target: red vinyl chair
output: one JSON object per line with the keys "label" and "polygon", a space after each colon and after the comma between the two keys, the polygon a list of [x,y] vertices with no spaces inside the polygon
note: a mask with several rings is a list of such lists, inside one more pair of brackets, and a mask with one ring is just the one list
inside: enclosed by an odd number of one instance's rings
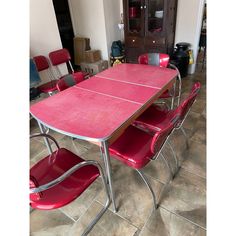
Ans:
{"label": "red vinyl chair", "polygon": [[[82,77],[80,80],[80,78],[77,76],[78,77],[73,77],[72,75],[69,75],[65,76],[58,81],[56,85],[56,87],[58,91],[62,91],[72,86],[73,86],[78,83],[81,82],[81,79],[83,79]],[[80,76],[84,77],[83,76],[83,75]]]}
{"label": "red vinyl chair", "polygon": [[43,84],[38,87],[39,91],[43,93],[48,93],[50,97],[53,93],[53,92],[57,90],[56,85],[58,81],[58,80],[54,78],[54,76],[51,71],[48,60],[45,56],[41,55],[40,55],[38,56],[33,57],[33,60],[36,66],[38,72],[40,72],[44,71],[47,73],[48,77],[51,80],[48,82]]}
{"label": "red vinyl chair", "polygon": [[74,78],[77,82],[81,82],[90,75],[86,72],[75,72],[71,63],[71,57],[69,52],[67,49],[63,48],[63,49],[56,50],[49,53],[49,57],[52,64],[55,68],[59,77],[60,80],[62,78],[66,75],[62,75],[62,74],[59,69],[58,66],[62,64],[66,64],[69,66],[70,72],[70,73]]}
{"label": "red vinyl chair", "polygon": [[[187,147],[188,145],[188,140],[187,135],[182,125],[187,116],[189,111],[190,111],[191,107],[195,101],[198,94],[200,90],[201,84],[197,81],[192,87],[191,91],[189,95],[177,108],[173,110],[163,109],[163,107],[158,106],[154,105],[150,106],[145,112],[134,121],[133,125],[151,133],[154,133],[158,131],[166,128],[171,120],[178,114],[179,115],[179,119],[177,122],[177,126],[176,124],[175,129],[180,129],[185,137],[186,139]],[[176,162],[176,166],[177,170],[179,168],[178,161],[178,160],[174,151],[170,143],[171,142],[167,142],[171,149],[175,158]]]}
{"label": "red vinyl chair", "polygon": [[165,128],[157,132],[153,135],[135,127],[131,125],[125,131],[110,147],[109,149],[111,156],[117,159],[126,165],[136,170],[139,174],[147,186],[152,195],[155,210],[158,206],[157,201],[153,190],[148,180],[144,174],[141,170],[144,167],[152,160],[156,160],[160,155],[164,161],[168,168],[171,174],[171,168],[169,164],[161,152],[164,145],[170,135],[176,124],[178,117],[174,117]]}
{"label": "red vinyl chair", "polygon": [[174,69],[177,70],[178,74],[177,78],[178,82],[178,87],[177,91],[179,92],[176,92],[176,84],[174,85],[173,90],[174,91],[167,89],[169,90],[164,91],[164,93],[158,98],[163,99],[167,99],[171,98],[171,109],[175,108],[174,107],[174,102],[176,97],[177,101],[177,106],[178,106],[180,102],[181,92],[181,88],[182,86],[180,73],[177,67],[169,62],[170,58],[168,54],[160,53],[147,53],[139,56],[138,59],[139,64],[153,65],[161,67],[169,67]]}
{"label": "red vinyl chair", "polygon": [[82,235],[87,235],[93,227],[105,212],[109,206],[110,200],[105,178],[102,168],[96,161],[89,160],[85,161],[80,157],[64,148],[60,148],[55,139],[51,136],[42,133],[30,136],[30,138],[39,137],[43,137],[51,139],[55,144],[58,149],[51,154],[42,159],[30,169],[30,207],[41,210],[50,210],[62,207],[70,203],[78,197],[101,175],[107,198],[106,203],[102,209],[87,227]]}

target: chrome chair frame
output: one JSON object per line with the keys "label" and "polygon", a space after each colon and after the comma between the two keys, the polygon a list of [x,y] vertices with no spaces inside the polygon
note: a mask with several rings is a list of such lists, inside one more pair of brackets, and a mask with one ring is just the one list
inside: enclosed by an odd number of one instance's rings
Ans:
{"label": "chrome chair frame", "polygon": [[[36,188],[32,188],[30,189],[30,193],[38,193],[44,191],[53,187],[64,180],[76,171],[81,168],[88,165],[93,165],[97,167],[99,171],[107,197],[107,199],[103,208],[89,224],[86,228],[82,234],[82,236],[86,236],[92,229],[105,212],[108,208],[111,202],[107,184],[106,183],[106,178],[101,166],[100,165],[97,161],[91,160],[87,160],[77,164],[63,174],[62,175],[46,184],[40,186]],[[51,139],[55,144],[58,149],[60,148],[59,145],[55,139],[51,136],[47,134],[37,133],[38,134],[30,135],[30,139],[31,138],[42,136],[46,138]]]}
{"label": "chrome chair frame", "polygon": [[[148,188],[152,196],[153,200],[153,204],[154,208],[153,208],[154,210],[158,208],[160,199],[160,197],[159,196],[159,201],[157,201],[156,197],[150,183],[144,173],[139,169],[131,168],[137,171]],[[159,151],[156,153],[154,155],[151,159],[152,160],[157,160],[160,155],[162,159],[163,159],[168,169],[169,169],[170,177],[168,181],[169,182],[172,178],[173,175],[172,170],[168,162],[162,153],[161,153],[163,148],[169,137],[172,133],[174,129],[173,127],[173,129],[168,135],[162,145]],[[177,115],[170,121],[174,123],[179,119],[179,115]]]}
{"label": "chrome chair frame", "polygon": [[174,65],[170,63],[169,62],[169,67],[175,69],[178,73],[177,77],[178,83],[178,95],[176,96],[176,84],[175,82],[174,91],[174,96],[172,97],[171,104],[171,109],[175,108],[174,107],[174,102],[176,97],[177,98],[177,106],[179,106],[181,97],[182,89],[182,81],[180,73],[177,67]]}

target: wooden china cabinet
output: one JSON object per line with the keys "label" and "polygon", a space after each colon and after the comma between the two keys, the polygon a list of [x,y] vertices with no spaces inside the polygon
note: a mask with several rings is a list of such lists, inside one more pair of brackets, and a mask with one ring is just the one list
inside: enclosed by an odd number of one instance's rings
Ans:
{"label": "wooden china cabinet", "polygon": [[177,0],[123,0],[124,20],[125,49],[126,61],[132,63],[137,63],[138,56],[143,53],[158,52],[166,53],[171,54],[173,50],[174,46],[175,27],[177,6]]}

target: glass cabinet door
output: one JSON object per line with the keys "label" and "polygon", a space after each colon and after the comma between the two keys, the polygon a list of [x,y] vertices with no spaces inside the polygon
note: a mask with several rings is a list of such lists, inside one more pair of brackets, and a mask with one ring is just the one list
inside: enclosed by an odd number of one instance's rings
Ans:
{"label": "glass cabinet door", "polygon": [[129,33],[136,35],[138,35],[142,34],[143,29],[143,24],[142,20],[143,16],[142,10],[143,6],[141,4],[142,1],[140,0],[128,0],[128,29]]}
{"label": "glass cabinet door", "polygon": [[163,27],[164,11],[164,0],[148,0],[146,15],[147,19],[146,30],[148,33],[149,34],[155,34],[163,31]]}

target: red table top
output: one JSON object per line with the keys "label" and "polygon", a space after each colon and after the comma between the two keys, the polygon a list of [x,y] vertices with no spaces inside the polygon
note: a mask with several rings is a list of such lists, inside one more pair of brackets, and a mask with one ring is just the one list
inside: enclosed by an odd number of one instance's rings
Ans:
{"label": "red table top", "polygon": [[113,80],[120,81],[127,83],[134,83],[142,86],[146,86],[156,88],[162,88],[170,78],[173,78],[177,76],[177,72],[176,70],[160,67],[148,65],[136,64],[119,64],[115,66],[96,75],[95,74],[96,77],[105,78]]}
{"label": "red table top", "polygon": [[[30,111],[32,115],[43,124],[54,130],[71,136],[96,142],[106,140],[111,138],[123,130],[157,98],[161,95],[162,91],[173,82],[176,74],[168,69],[159,69],[155,66],[156,74],[152,66],[148,66],[128,64],[121,64],[107,70],[98,74],[91,78],[35,104],[31,106]],[[130,75],[127,71],[130,66],[130,73],[134,72],[138,76],[139,72],[143,77]],[[118,68],[119,66],[121,70],[120,75]],[[104,79],[100,76],[105,74]],[[159,77],[162,73],[162,78]],[[160,78],[159,81],[156,77]]]}
{"label": "red table top", "polygon": [[87,80],[82,83],[77,84],[76,87],[79,87],[87,90],[91,90],[97,93],[100,93],[108,95],[112,97],[116,97],[122,99],[132,102],[136,103],[143,104],[149,99],[150,99],[150,96],[154,96],[160,89],[145,87],[133,84],[129,84],[118,81],[106,79],[98,77],[94,77],[91,79]]}

